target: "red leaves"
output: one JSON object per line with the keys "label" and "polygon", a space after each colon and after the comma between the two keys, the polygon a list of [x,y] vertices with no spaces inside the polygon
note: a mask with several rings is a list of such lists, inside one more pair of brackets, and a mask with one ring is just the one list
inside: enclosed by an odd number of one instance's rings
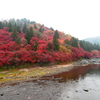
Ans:
{"label": "red leaves", "polygon": [[32,37],[30,41],[30,42],[32,46],[35,45],[36,41],[38,42],[39,38],[35,37]]}
{"label": "red leaves", "polygon": [[87,58],[91,58],[92,56],[92,54],[90,52],[86,51],[81,48],[80,49],[73,47],[72,46],[72,50],[71,54],[72,60],[76,60],[80,58],[84,58],[82,57]]}
{"label": "red leaves", "polygon": [[1,66],[5,65],[9,65],[10,64],[9,61],[10,55],[9,57],[10,53],[6,51],[0,51],[0,64]]}
{"label": "red leaves", "polygon": [[86,51],[84,53],[84,57],[87,58],[91,58],[92,56],[92,54],[90,52]]}
{"label": "red leaves", "polygon": [[[33,51],[30,49],[31,45],[27,45],[27,49],[23,50],[24,49],[20,50],[17,50],[15,45],[15,47],[12,45],[14,45],[14,43],[10,43],[12,44],[7,46],[11,46],[8,49],[0,51],[0,66],[7,65],[15,65],[27,63],[32,63],[39,62],[37,63],[52,62],[56,61],[59,62],[68,62],[74,60],[76,60],[82,57],[89,58],[91,57],[91,53],[88,52],[81,49],[80,49],[73,47],[72,46],[72,50],[71,54],[67,54],[63,52],[58,51],[54,52],[50,51],[49,53],[45,48],[45,45],[43,44],[41,44],[37,51]],[[13,50],[13,46],[16,49]],[[29,51],[28,49],[29,46]]]}
{"label": "red leaves", "polygon": [[53,53],[49,53],[51,54],[55,61],[63,62],[67,62],[71,61],[71,59],[70,55],[68,55],[62,52],[51,52]]}
{"label": "red leaves", "polygon": [[96,50],[92,50],[91,52],[93,57],[100,57],[100,51]]}
{"label": "red leaves", "polygon": [[3,34],[0,34],[0,41],[3,41],[5,44],[11,41],[13,39],[7,34],[9,33],[4,33],[6,34],[1,35]]}
{"label": "red leaves", "polygon": [[[5,27],[3,28],[5,29],[0,29],[0,66],[9,65],[15,65],[27,63],[33,63],[37,62],[37,63],[54,62],[68,62],[74,60],[76,60],[80,58],[91,58],[93,56],[100,56],[100,51],[95,51],[97,50],[92,51],[92,53],[86,51],[81,48],[77,48],[73,47],[72,46],[71,51],[69,47],[69,52],[66,48],[62,48],[64,49],[60,51],[53,51],[53,47],[54,48],[52,44],[52,40],[54,35],[54,31],[52,31],[44,27],[45,29],[45,30],[42,35],[37,36],[37,34],[33,35],[35,36],[31,38],[30,43],[31,44],[27,44],[27,41],[24,39],[25,33],[19,33],[18,36],[19,37],[21,38],[20,43],[20,45],[16,44],[14,40],[13,42],[11,36],[11,33],[6,30],[9,28]],[[59,40],[62,45],[63,43],[63,42],[66,38],[66,36],[60,32],[59,31],[60,38]],[[70,37],[72,36],[67,36],[68,39],[72,38]]]}
{"label": "red leaves", "polygon": [[7,46],[9,47],[9,51],[15,51],[20,49],[20,46],[19,45],[14,42],[16,41],[12,41],[8,43]]}
{"label": "red leaves", "polygon": [[54,58],[50,55],[46,53],[38,53],[38,51],[36,56],[37,62],[42,62],[40,63],[47,62],[53,62],[54,60]]}
{"label": "red leaves", "polygon": [[75,47],[70,48],[72,49],[71,56],[72,56],[72,60],[76,60],[80,58],[84,57],[84,55],[82,51],[80,51],[82,50]]}

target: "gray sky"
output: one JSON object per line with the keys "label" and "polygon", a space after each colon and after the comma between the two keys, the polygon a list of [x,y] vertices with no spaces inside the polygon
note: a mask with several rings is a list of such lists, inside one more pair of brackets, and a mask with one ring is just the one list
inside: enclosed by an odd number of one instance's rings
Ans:
{"label": "gray sky", "polygon": [[100,34],[100,0],[0,0],[0,20],[1,18],[6,19],[13,18],[17,18],[22,19],[20,18],[25,18],[36,21],[38,23],[44,24],[44,25],[48,27],[52,27],[57,30],[65,32],[67,34],[71,34],[71,35],[76,37],[80,39],[83,39],[89,37],[99,36]]}

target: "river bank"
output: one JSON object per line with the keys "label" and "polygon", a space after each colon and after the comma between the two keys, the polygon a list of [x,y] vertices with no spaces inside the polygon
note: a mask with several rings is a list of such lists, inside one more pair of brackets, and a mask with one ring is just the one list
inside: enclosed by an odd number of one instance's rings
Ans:
{"label": "river bank", "polygon": [[[36,81],[35,78],[33,76],[27,79],[13,82],[8,85],[9,84],[7,84],[0,86],[0,100],[88,100],[86,99],[93,100],[99,100],[100,96],[99,94],[100,88],[100,67],[100,59],[99,58],[80,60],[79,61],[71,63],[72,64],[62,65],[58,65],[46,67],[41,68],[41,71],[47,71],[48,68],[48,72],[43,75],[37,74]],[[48,79],[48,76],[46,81],[42,76],[46,76],[48,75],[49,75],[53,76]],[[28,74],[32,69],[26,70],[28,69],[20,69],[20,71],[27,71]],[[53,73],[49,72],[52,68]],[[90,71],[90,69],[94,69],[94,71]],[[40,74],[39,70],[35,73],[39,72]],[[39,77],[38,75],[39,75],[41,76]],[[35,68],[34,70],[36,71]],[[95,97],[94,95],[95,93]],[[40,78],[41,77],[43,78]]]}
{"label": "river bank", "polygon": [[37,66],[39,67],[34,67],[34,66],[29,68],[17,69],[19,70],[4,71],[0,72],[0,85],[8,84],[19,83],[25,81],[37,80],[38,79],[44,76],[48,76],[64,72],[66,72],[74,68],[75,67],[81,66],[85,66],[89,64],[100,64],[100,58],[90,58],[92,59],[88,59],[78,60],[78,61],[67,64],[59,65],[54,65],[42,67]]}

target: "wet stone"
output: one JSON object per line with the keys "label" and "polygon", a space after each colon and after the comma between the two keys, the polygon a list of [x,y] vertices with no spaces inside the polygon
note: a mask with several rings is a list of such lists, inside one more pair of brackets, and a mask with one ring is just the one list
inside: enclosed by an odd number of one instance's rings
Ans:
{"label": "wet stone", "polygon": [[88,92],[90,90],[84,89],[85,92]]}
{"label": "wet stone", "polygon": [[20,93],[17,93],[17,95],[20,95]]}
{"label": "wet stone", "polygon": [[5,94],[3,93],[1,94],[0,95],[1,96],[3,96]]}
{"label": "wet stone", "polygon": [[69,98],[69,96],[66,97]]}
{"label": "wet stone", "polygon": [[78,92],[76,89],[75,92]]}

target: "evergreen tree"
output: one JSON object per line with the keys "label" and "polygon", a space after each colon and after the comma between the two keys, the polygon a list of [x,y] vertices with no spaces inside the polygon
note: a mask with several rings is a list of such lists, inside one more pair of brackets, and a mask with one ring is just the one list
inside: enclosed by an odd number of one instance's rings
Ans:
{"label": "evergreen tree", "polygon": [[15,24],[15,19],[13,18],[8,21],[14,26]]}
{"label": "evergreen tree", "polygon": [[12,26],[17,27],[16,23]]}
{"label": "evergreen tree", "polygon": [[12,24],[10,22],[8,25],[8,30],[9,32],[13,32]]}
{"label": "evergreen tree", "polygon": [[59,34],[57,30],[55,32],[54,38],[59,38]]}
{"label": "evergreen tree", "polygon": [[55,30],[51,27],[49,28],[53,31]]}
{"label": "evergreen tree", "polygon": [[15,40],[17,44],[20,44],[20,39],[22,38],[18,38]]}
{"label": "evergreen tree", "polygon": [[29,22],[32,24],[37,23],[34,21]]}
{"label": "evergreen tree", "polygon": [[21,33],[20,27],[18,26],[16,26],[16,30],[20,33]]}
{"label": "evergreen tree", "polygon": [[36,41],[34,46],[32,47],[34,51],[36,51],[38,46],[39,46],[38,42]]}
{"label": "evergreen tree", "polygon": [[0,29],[3,29],[3,25],[1,21],[0,24]]}
{"label": "evergreen tree", "polygon": [[20,23],[20,20],[18,19],[17,18],[16,23],[19,27]]}
{"label": "evergreen tree", "polygon": [[13,33],[11,35],[14,41],[15,41],[18,36],[18,34],[16,30],[16,26],[13,30]]}
{"label": "evergreen tree", "polygon": [[71,42],[67,39],[63,42],[66,44],[71,45]]}
{"label": "evergreen tree", "polygon": [[22,22],[27,23],[29,21],[25,18],[21,19]]}
{"label": "evergreen tree", "polygon": [[33,37],[34,36],[34,32],[32,27],[30,27],[30,37]]}
{"label": "evergreen tree", "polygon": [[34,28],[37,29],[36,23],[35,25],[34,23]]}
{"label": "evergreen tree", "polygon": [[89,51],[96,49],[94,50],[100,50],[100,46],[99,45],[94,43],[94,44],[91,43],[83,40],[83,42],[81,39],[80,44],[80,45],[84,50]]}
{"label": "evergreen tree", "polygon": [[41,27],[40,27],[39,32],[43,33],[42,32],[45,30]]}
{"label": "evergreen tree", "polygon": [[26,34],[25,37],[29,44],[30,42],[30,41],[34,34],[33,28],[31,26],[29,30],[28,29]]}
{"label": "evergreen tree", "polygon": [[47,50],[52,50],[53,47],[51,43],[49,41],[47,45]]}
{"label": "evergreen tree", "polygon": [[27,29],[26,22],[23,27],[23,32],[26,33],[27,31]]}
{"label": "evergreen tree", "polygon": [[26,39],[29,44],[30,42],[30,34],[29,36],[30,32],[28,29],[27,32],[25,36]]}
{"label": "evergreen tree", "polygon": [[70,41],[72,47],[78,47],[78,39],[77,39],[73,37],[72,37]]}
{"label": "evergreen tree", "polygon": [[54,50],[57,51],[60,49],[59,40],[58,42],[59,35],[57,31],[56,29],[53,39]]}
{"label": "evergreen tree", "polygon": [[3,25],[4,27],[8,27],[8,22],[5,20],[4,19]]}
{"label": "evergreen tree", "polygon": [[60,49],[60,45],[59,44],[58,39],[54,38],[53,39],[54,50],[57,51]]}

